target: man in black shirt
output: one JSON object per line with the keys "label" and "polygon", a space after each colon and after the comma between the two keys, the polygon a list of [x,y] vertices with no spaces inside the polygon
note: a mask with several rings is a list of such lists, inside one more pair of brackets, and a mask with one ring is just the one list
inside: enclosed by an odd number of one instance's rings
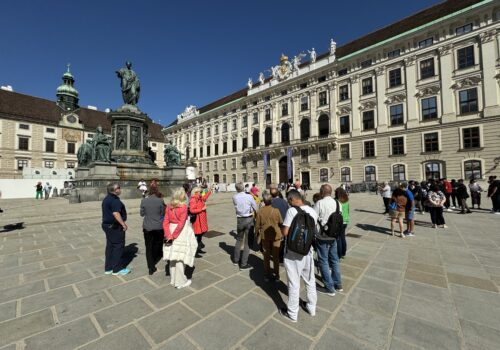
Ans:
{"label": "man in black shirt", "polygon": [[113,183],[107,186],[108,195],[104,199],[102,203],[102,228],[106,235],[105,266],[105,274],[125,275],[131,272],[127,267],[123,267],[122,256],[125,244],[125,233],[128,227],[125,222],[127,219],[127,214],[125,206],[119,199],[121,192],[120,185]]}

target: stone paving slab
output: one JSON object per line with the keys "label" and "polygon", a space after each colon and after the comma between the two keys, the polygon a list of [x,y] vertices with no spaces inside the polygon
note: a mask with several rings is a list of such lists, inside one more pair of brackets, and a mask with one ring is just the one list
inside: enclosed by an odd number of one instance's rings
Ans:
{"label": "stone paving slab", "polygon": [[[208,203],[209,228],[224,234],[211,238],[204,238],[206,254],[195,262],[192,286],[178,291],[170,286],[170,277],[165,277],[164,262],[159,262],[157,273],[149,277],[145,260],[142,221],[138,214],[140,200],[124,200],[129,213],[127,246],[136,251],[130,264],[132,274],[121,277],[103,275],[105,237],[100,227],[100,202],[70,205],[63,198],[40,202],[32,200],[0,200],[0,205],[5,211],[0,218],[0,226],[25,220],[25,229],[0,233],[0,349],[164,349],[341,349],[497,349],[500,342],[500,293],[500,236],[498,232],[499,217],[480,210],[468,217],[446,212],[447,230],[431,229],[428,215],[417,215],[416,237],[403,239],[387,235],[390,220],[378,212],[382,210],[381,197],[363,194],[351,194],[351,223],[348,228],[348,254],[341,262],[344,291],[333,297],[318,293],[317,315],[313,318],[300,309],[298,323],[293,324],[279,316],[276,310],[287,302],[286,274],[281,266],[281,282],[267,284],[262,277],[262,255],[252,251],[249,260],[252,269],[240,272],[230,259],[235,240],[228,232],[235,229],[236,222],[230,194],[220,193],[211,197]],[[303,287],[300,296],[306,298]]]}

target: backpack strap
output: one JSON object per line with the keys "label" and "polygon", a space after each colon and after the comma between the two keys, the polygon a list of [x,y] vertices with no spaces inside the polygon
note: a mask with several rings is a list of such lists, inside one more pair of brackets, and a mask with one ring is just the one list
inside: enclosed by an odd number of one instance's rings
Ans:
{"label": "backpack strap", "polygon": [[340,211],[340,202],[336,199],[334,199],[336,203],[336,213],[337,215]]}

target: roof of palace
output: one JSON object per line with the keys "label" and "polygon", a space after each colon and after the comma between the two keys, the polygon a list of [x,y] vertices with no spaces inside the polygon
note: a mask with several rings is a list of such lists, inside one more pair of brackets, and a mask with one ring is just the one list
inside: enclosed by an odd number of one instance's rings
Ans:
{"label": "roof of palace", "polygon": [[[0,90],[0,118],[12,119],[26,122],[50,125],[58,126],[61,119],[62,115],[69,113],[57,105],[55,101],[10,91]],[[95,131],[98,125],[102,126],[104,132],[111,133],[111,125],[106,113],[101,111],[81,107],[71,112],[78,115],[80,122],[84,124],[84,129],[88,131]],[[162,126],[153,122],[148,123],[151,140],[158,141],[163,141]]]}
{"label": "roof of palace", "polygon": [[[425,9],[387,26],[338,47],[336,51],[337,59],[341,58],[393,37],[401,34],[448,15],[483,1],[485,0],[447,0],[431,7]],[[204,113],[226,104],[247,96],[248,89],[246,87],[242,89],[199,108],[200,114]],[[330,56],[328,51],[317,56],[317,60]],[[167,127],[176,125],[178,121],[176,120]],[[309,64],[309,62],[305,62],[300,65],[303,66]],[[267,77],[266,82],[271,78]],[[253,85],[258,86],[258,82]]]}

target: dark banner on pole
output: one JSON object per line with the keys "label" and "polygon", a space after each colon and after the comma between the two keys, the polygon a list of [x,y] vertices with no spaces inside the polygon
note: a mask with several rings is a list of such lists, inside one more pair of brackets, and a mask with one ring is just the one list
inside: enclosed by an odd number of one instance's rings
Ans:
{"label": "dark banner on pole", "polygon": [[292,179],[292,148],[290,147],[288,147],[287,152],[287,176],[288,180]]}

